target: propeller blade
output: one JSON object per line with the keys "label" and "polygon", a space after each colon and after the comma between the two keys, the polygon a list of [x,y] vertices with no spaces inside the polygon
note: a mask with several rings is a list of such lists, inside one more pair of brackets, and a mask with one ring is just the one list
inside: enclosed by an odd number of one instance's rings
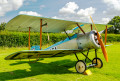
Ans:
{"label": "propeller blade", "polygon": [[105,44],[106,46],[107,36],[107,26],[106,24],[105,36]]}
{"label": "propeller blade", "polygon": [[104,45],[101,37],[97,30],[96,26],[95,25],[91,16],[90,17],[92,22],[94,26],[96,31],[97,31],[97,39],[101,47],[101,49],[103,53],[105,59],[108,63],[108,57],[106,49]]}
{"label": "propeller blade", "polygon": [[90,18],[94,26],[96,31],[97,31],[97,29],[95,25],[91,16],[90,17]]}
{"label": "propeller blade", "polygon": [[101,37],[99,33],[97,31],[97,38],[101,47],[101,49],[103,53],[105,59],[108,63],[108,57],[106,49],[104,45]]}

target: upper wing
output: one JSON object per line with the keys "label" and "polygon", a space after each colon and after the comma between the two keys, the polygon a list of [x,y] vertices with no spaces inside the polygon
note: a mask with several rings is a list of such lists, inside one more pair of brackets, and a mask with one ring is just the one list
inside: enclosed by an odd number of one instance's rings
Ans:
{"label": "upper wing", "polygon": [[[47,28],[44,26],[43,25],[42,32],[53,32],[53,33],[57,32],[61,32],[68,29],[72,29],[72,28],[77,26],[76,23],[80,24],[78,25],[84,24],[84,26],[82,27],[85,32],[89,32],[90,30],[90,23],[86,23],[80,22],[70,21],[57,19],[47,18],[35,16],[23,15],[19,15],[17,16],[8,22],[5,28],[8,30],[15,31],[29,31],[29,27],[31,27],[31,31],[38,32],[40,32],[40,19],[41,19],[43,20],[43,24],[46,24],[46,22],[48,26]],[[97,27],[99,31],[103,30],[105,29],[105,25],[101,24],[96,24]],[[108,27],[110,27],[113,25],[108,25]]]}
{"label": "upper wing", "polygon": [[36,51],[28,50],[24,50],[26,51],[22,51],[16,52],[6,57],[5,60],[11,60],[24,59],[29,59],[42,58],[55,57],[59,57],[71,54],[82,51],[83,50],[42,50]]}

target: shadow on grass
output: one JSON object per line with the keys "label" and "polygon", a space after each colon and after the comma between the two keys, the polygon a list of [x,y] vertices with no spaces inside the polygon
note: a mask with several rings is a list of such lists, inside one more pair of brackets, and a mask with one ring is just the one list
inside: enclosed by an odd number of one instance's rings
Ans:
{"label": "shadow on grass", "polygon": [[8,80],[17,79],[28,77],[29,77],[42,74],[60,74],[71,73],[75,73],[69,70],[68,69],[75,66],[76,61],[66,60],[60,60],[62,61],[57,61],[49,63],[44,63],[38,62],[34,63],[30,63],[27,61],[19,61],[18,63],[14,63],[10,65],[15,65],[20,64],[27,63],[31,66],[30,71],[26,71],[26,69],[24,70],[17,70],[10,72],[4,72],[0,73],[0,80],[4,81]]}

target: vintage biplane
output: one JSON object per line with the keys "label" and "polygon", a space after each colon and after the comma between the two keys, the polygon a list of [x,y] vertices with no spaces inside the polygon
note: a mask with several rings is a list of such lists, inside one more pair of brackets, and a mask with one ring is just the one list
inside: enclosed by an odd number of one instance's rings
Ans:
{"label": "vintage biplane", "polygon": [[[112,25],[95,24],[94,23],[91,17],[93,24],[88,23],[84,23],[80,22],[63,20],[48,18],[40,17],[36,16],[24,15],[18,15],[7,23],[6,28],[7,30],[12,31],[29,31],[29,37],[28,42],[29,50],[25,50],[17,52],[14,53],[6,57],[5,60],[10,60],[27,59],[45,58],[55,57],[59,57],[72,54],[76,54],[75,55],[78,61],[77,62],[75,66],[77,72],[80,73],[84,73],[88,66],[89,67],[94,67],[101,68],[103,65],[103,63],[101,59],[97,57],[97,49],[101,48],[104,56],[107,62],[108,62],[108,58],[106,48],[105,50],[105,45],[104,45],[100,34],[98,33],[101,31],[106,29],[105,39],[106,37],[107,39],[107,28],[111,27]],[[55,33],[65,32],[68,37],[66,39],[56,43],[53,45],[43,50],[41,50],[42,48],[42,32]],[[36,47],[32,47],[30,50],[30,32],[40,32],[40,46]],[[94,57],[92,61],[88,56],[89,52],[89,50],[94,49],[95,51],[95,59]],[[72,28],[73,31],[77,29],[81,31],[77,31],[73,36],[69,36],[66,31],[71,28]],[[76,53],[80,53],[84,55],[85,57],[85,61],[79,59]],[[87,66],[86,63],[86,59],[89,59],[91,62],[91,64]],[[85,54],[85,51],[87,51],[87,54]],[[106,38],[105,41],[106,43]],[[97,29],[96,27],[97,25]],[[72,27],[76,27],[74,28]],[[94,25],[94,28],[93,26]]]}

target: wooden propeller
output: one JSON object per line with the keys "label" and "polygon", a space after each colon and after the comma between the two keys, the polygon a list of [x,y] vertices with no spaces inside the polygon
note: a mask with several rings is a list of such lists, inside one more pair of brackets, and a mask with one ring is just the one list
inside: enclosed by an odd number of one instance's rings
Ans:
{"label": "wooden propeller", "polygon": [[[92,22],[94,26],[96,31],[97,31],[97,39],[101,47],[101,49],[103,53],[105,59],[108,63],[108,57],[106,49],[104,44],[103,43],[102,39],[99,33],[98,32],[96,27],[93,21],[91,15],[90,17]],[[107,34],[106,35],[107,37]]]}

